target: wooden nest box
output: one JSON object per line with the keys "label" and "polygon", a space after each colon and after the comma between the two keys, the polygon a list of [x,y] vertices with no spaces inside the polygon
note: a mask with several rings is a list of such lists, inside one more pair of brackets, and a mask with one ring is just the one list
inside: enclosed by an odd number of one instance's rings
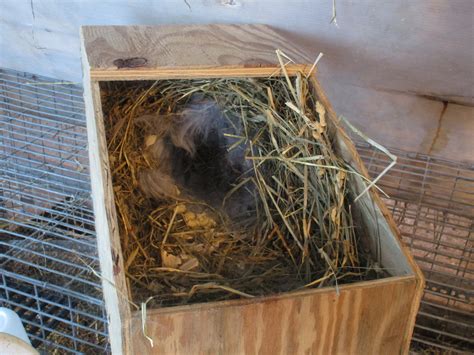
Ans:
{"label": "wooden nest box", "polygon": [[[331,287],[325,287],[251,299],[243,299],[150,309],[146,313],[146,333],[154,342],[153,349],[142,331],[142,313],[129,305],[128,292],[109,162],[101,99],[101,86],[102,82],[227,77],[266,77],[280,73],[281,68],[274,51],[279,49],[295,61],[286,67],[289,76],[310,71],[312,63],[291,41],[268,27],[261,25],[205,25],[200,26],[87,26],[82,28],[82,47],[84,78],[84,92],[86,108],[92,188],[104,296],[109,322],[109,336],[113,353],[136,354],[152,353],[167,354],[333,354],[407,354],[424,283],[421,273],[401,241],[399,233],[390,214],[375,191],[365,194],[353,205],[366,229],[367,239],[374,253],[378,253],[382,268],[388,271],[388,276],[381,279]],[[334,112],[314,74],[312,80],[312,92],[326,108],[336,152],[357,171],[366,176],[367,172],[351,141],[340,127]],[[354,193],[359,194],[367,185],[356,175],[353,185]]]}

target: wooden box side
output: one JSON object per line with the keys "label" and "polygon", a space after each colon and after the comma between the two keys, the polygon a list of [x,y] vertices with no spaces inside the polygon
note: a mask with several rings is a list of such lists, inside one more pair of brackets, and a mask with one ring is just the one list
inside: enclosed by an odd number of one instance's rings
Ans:
{"label": "wooden box side", "polygon": [[[425,277],[407,247],[403,243],[400,233],[393,218],[377,192],[372,188],[355,203],[355,207],[359,210],[359,214],[365,219],[364,226],[369,234],[370,248],[380,258],[382,266],[391,272],[391,274],[400,275],[409,274],[413,275],[416,281],[416,288],[410,306],[410,316],[406,325],[407,339],[404,349],[408,353],[410,340],[413,332],[425,285]],[[328,123],[335,132],[335,148],[345,161],[353,166],[359,173],[368,178],[369,174],[352,141],[341,126],[334,109],[317,79],[313,75],[312,83],[316,96],[325,107],[329,116]],[[366,185],[359,176],[353,175],[352,180],[356,196],[364,190]]]}
{"label": "wooden box side", "polygon": [[[371,244],[371,249],[380,259],[383,267],[387,269],[391,275],[398,276],[412,274],[422,281],[423,277],[421,272],[408,249],[402,242],[400,234],[392,216],[378,194],[373,187],[357,201],[353,203],[356,209],[362,211],[361,216],[364,220],[364,226],[367,230]],[[361,175],[369,180],[369,174],[356,149],[352,141],[348,136],[342,127],[338,118],[330,102],[315,75],[311,79],[315,97],[323,104],[329,117],[328,121],[329,129],[334,139],[333,140],[337,153]],[[367,180],[365,181],[359,176],[355,174],[350,174],[354,196],[357,196],[364,191],[367,185]]]}
{"label": "wooden box side", "polygon": [[117,354],[130,353],[130,337],[127,332],[130,316],[130,306],[127,301],[128,291],[124,272],[123,261],[111,176],[100,93],[99,83],[90,79],[90,70],[85,50],[82,45],[82,58],[85,112],[86,116],[92,197],[95,219],[95,224],[103,293],[108,321],[109,340],[111,345],[112,352]]}
{"label": "wooden box side", "polygon": [[143,335],[141,313],[134,313],[132,321],[133,351],[137,354],[336,354],[406,354],[408,350],[411,334],[407,327],[411,318],[411,306],[417,290],[417,282],[414,276],[401,277],[341,286],[337,292],[333,289],[317,289],[252,300],[228,301],[206,304],[149,310],[146,319],[147,334],[154,342],[154,348]]}

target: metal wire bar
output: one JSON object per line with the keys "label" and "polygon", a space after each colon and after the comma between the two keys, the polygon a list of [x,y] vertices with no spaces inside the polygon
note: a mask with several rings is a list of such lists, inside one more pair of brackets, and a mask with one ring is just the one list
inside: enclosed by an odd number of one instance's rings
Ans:
{"label": "metal wire bar", "polygon": [[[13,282],[11,280],[13,280],[15,285],[17,282],[24,284],[28,286],[30,285],[47,288],[49,291],[58,293],[70,296],[75,298],[80,301],[87,301],[84,305],[89,306],[98,306],[102,307],[103,305],[102,295],[98,292],[94,292],[90,294],[86,294],[80,293],[70,289],[64,288],[60,286],[52,284],[47,281],[40,281],[36,279],[26,276],[5,270],[1,274],[4,287],[8,294],[9,287],[8,284]],[[97,315],[95,314],[88,315],[93,318]],[[15,290],[15,288],[11,288],[10,290]],[[10,280],[9,282],[6,281]]]}
{"label": "metal wire bar", "polygon": [[57,81],[25,73],[0,69],[0,266],[1,270],[0,289],[0,304],[10,307],[20,315],[34,346],[47,353],[57,350],[62,353],[75,353],[108,352],[107,323],[101,292],[101,282],[89,268],[99,269],[90,198],[90,184],[88,170],[87,141],[81,88],[71,85],[34,85],[52,81]]}
{"label": "metal wire bar", "polygon": [[[426,277],[426,288],[417,319],[412,345],[414,350],[443,351],[461,353],[474,351],[474,262],[473,258],[474,242],[474,165],[452,162],[420,154],[407,153],[396,149],[390,150],[399,157],[399,164],[380,181],[379,186],[390,194],[390,199],[384,199],[399,227],[403,239],[410,248],[416,260]],[[358,143],[357,148],[371,175],[375,176],[389,163],[387,159],[364,143]]]}

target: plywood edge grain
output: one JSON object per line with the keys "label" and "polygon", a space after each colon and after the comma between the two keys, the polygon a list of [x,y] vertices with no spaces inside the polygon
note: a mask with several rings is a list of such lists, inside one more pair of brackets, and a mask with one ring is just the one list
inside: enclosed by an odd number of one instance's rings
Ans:
{"label": "plywood edge grain", "polygon": [[102,280],[103,293],[108,320],[109,337],[112,350],[114,354],[130,353],[129,337],[122,333],[127,330],[130,319],[130,308],[125,298],[127,294],[123,263],[115,211],[115,204],[112,187],[111,178],[108,167],[108,157],[100,96],[100,89],[98,83],[91,80],[89,73],[90,67],[82,45],[82,58],[84,89],[84,98],[87,126],[92,196],[95,219],[98,252],[100,263],[100,273]]}
{"label": "plywood edge grain", "polygon": [[[410,254],[409,256],[415,265],[414,270],[416,278],[416,289],[411,306],[410,312],[410,316],[406,330],[404,344],[402,351],[403,354],[408,354],[410,349],[411,340],[413,335],[414,330],[417,316],[421,303],[426,283],[425,278],[420,268],[414,260],[412,255],[408,252]],[[384,206],[387,212],[388,214],[388,209]]]}
{"label": "plywood edge grain", "polygon": [[[282,75],[280,66],[274,65],[275,66],[260,65],[256,66],[234,66],[212,67],[197,67],[175,68],[136,69],[127,69],[107,70],[91,69],[91,79],[99,81],[138,80],[152,80],[175,79],[210,78],[225,77],[261,77],[278,76]],[[311,66],[307,64],[290,64],[285,67],[289,75],[292,76],[299,72],[304,74],[308,72]]]}

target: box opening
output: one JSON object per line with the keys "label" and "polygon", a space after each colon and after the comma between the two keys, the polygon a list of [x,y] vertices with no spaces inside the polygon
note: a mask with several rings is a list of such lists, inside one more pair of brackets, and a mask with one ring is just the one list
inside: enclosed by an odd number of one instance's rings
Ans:
{"label": "box opening", "polygon": [[[297,75],[288,83],[284,78],[214,79],[100,82],[102,107],[124,264],[130,300],[138,304],[154,297],[149,305],[171,306],[277,294],[308,288],[333,287],[344,284],[411,274],[411,269],[383,216],[368,194],[354,205],[353,200],[364,184],[361,177],[347,168],[340,142],[334,136],[335,125],[325,115],[311,82]],[[312,179],[310,172],[322,175],[317,178],[330,185],[322,193],[339,189],[344,196],[321,208],[324,199],[299,201],[300,209],[295,209],[278,200],[277,190],[292,202],[293,195],[304,197],[310,193],[297,194],[305,185],[286,187],[274,165],[265,166],[266,156],[257,156],[258,138],[266,136],[266,145],[274,144],[275,155],[296,178]],[[322,210],[312,219],[300,222],[309,229],[292,230],[285,217],[304,208]],[[296,127],[269,123],[282,107],[293,115],[301,116],[301,127]],[[318,146],[313,155],[302,155],[292,150],[294,145],[311,144],[306,131],[311,131],[311,140],[326,139],[327,146]],[[265,212],[281,222],[278,228],[263,228],[265,235],[256,241],[241,231],[257,230],[270,220],[261,217]],[[282,145],[277,131],[296,128],[295,141]],[[324,242],[312,237],[294,239],[309,231],[333,236]],[[242,118],[252,105],[258,106],[251,118]],[[234,90],[229,98],[221,98],[223,88]],[[260,189],[266,190],[268,202],[261,203]],[[301,255],[312,248],[314,255],[306,259]],[[325,155],[332,155],[332,166],[325,159]],[[281,160],[283,156],[292,157],[290,163]],[[225,233],[231,236],[233,242],[225,241]],[[277,87],[284,92],[280,96],[274,92]],[[257,175],[255,167],[259,163],[262,169]],[[262,107],[262,97],[268,106]]]}

